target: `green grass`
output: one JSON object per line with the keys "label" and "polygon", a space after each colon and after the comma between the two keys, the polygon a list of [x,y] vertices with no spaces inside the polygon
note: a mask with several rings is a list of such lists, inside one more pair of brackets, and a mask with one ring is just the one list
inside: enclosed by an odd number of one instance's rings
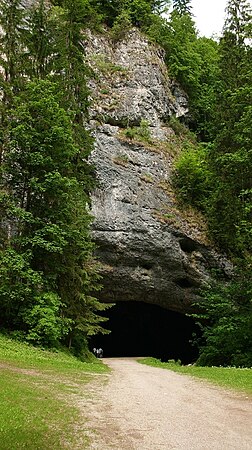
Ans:
{"label": "green grass", "polygon": [[94,358],[88,362],[82,362],[71,354],[66,351],[50,351],[37,348],[25,343],[16,341],[0,334],[0,361],[7,361],[21,367],[31,368],[35,367],[47,370],[50,369],[61,372],[75,371],[82,372],[93,372],[102,373],[108,370],[106,366],[102,364],[102,362]]}
{"label": "green grass", "polygon": [[248,394],[252,394],[252,368],[214,367],[186,366],[182,366],[173,362],[161,362],[160,360],[153,358],[146,358],[139,361],[140,363],[153,366],[171,370],[180,373],[193,376],[198,378],[205,379],[209,381],[222,387],[229,388],[244,392]]}
{"label": "green grass", "polygon": [[0,422],[0,428],[1,450],[20,449],[24,448],[31,449],[56,449],[67,448],[64,442],[71,442],[74,446],[76,442],[76,438],[72,433],[74,421],[78,419],[78,412],[74,407],[70,407],[66,402],[57,398],[59,392],[59,388],[52,390],[50,384],[38,385],[35,377],[13,373],[7,370],[1,371],[1,378],[0,393],[1,399]]}
{"label": "green grass", "polygon": [[0,335],[0,396],[1,400],[0,417],[0,450],[16,450],[20,449],[39,450],[54,450],[78,448],[81,441],[81,448],[88,448],[88,440],[85,430],[86,426],[85,421],[77,405],[79,400],[85,401],[85,396],[89,395],[86,389],[86,385],[92,378],[94,373],[102,374],[108,371],[107,367],[100,361],[82,362],[66,352],[51,352],[33,347],[27,344],[18,342]]}

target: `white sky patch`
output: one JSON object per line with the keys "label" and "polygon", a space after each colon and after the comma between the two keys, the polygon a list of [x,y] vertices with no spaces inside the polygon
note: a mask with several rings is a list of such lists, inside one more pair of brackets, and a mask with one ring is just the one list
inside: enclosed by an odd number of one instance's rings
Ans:
{"label": "white sky patch", "polygon": [[[201,35],[209,37],[216,35],[220,36],[223,28],[225,17],[225,9],[229,0],[192,0],[191,3],[192,7],[192,11],[194,16],[193,18],[196,24],[196,27]],[[249,1],[252,7],[252,0]]]}

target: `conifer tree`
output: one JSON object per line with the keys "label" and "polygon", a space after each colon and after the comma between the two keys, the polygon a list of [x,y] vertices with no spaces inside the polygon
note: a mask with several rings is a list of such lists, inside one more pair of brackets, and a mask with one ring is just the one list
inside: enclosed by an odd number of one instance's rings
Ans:
{"label": "conifer tree", "polygon": [[252,209],[252,181],[251,177],[252,167],[251,147],[252,143],[251,111],[252,96],[251,47],[248,43],[251,36],[251,11],[249,3],[245,0],[229,0],[227,8],[227,16],[220,45],[220,71],[221,83],[218,101],[217,122],[217,135],[215,145],[211,153],[213,166],[217,175],[216,187],[210,213],[210,218],[214,233],[222,245],[239,253],[252,247],[251,213]]}
{"label": "conifer tree", "polygon": [[27,12],[26,25],[23,35],[24,33],[25,44],[26,50],[23,63],[26,71],[30,78],[35,78],[42,79],[49,75],[53,67],[52,61],[54,57],[53,38],[55,31],[50,26],[50,22],[48,18],[49,12],[48,6],[46,7],[44,0],[39,0],[39,2],[34,4]]}
{"label": "conifer tree", "polygon": [[[2,186],[8,193],[8,199],[2,197],[2,206],[5,199],[5,216],[3,226],[12,219],[11,233],[2,244],[0,255],[1,266],[0,303],[1,316],[8,325],[24,332],[29,340],[46,345],[55,344],[67,334],[74,344],[77,338],[85,346],[86,336],[103,330],[99,323],[105,319],[100,317],[95,312],[107,308],[107,305],[102,305],[90,293],[98,288],[96,268],[92,258],[93,246],[89,233],[90,217],[88,211],[88,198],[83,191],[83,184],[75,176],[75,157],[79,150],[73,139],[71,116],[60,106],[62,94],[57,85],[49,81],[40,80],[28,83],[24,91],[14,99],[7,132],[6,145],[8,149],[4,163],[4,177]],[[80,178],[85,179],[85,172]]]}
{"label": "conifer tree", "polygon": [[23,47],[23,43],[21,38],[25,23],[24,19],[25,15],[25,11],[21,0],[0,0],[0,24],[1,28],[0,45],[0,64],[4,71],[4,82],[11,83],[13,88],[17,88],[23,71],[22,63]]}
{"label": "conifer tree", "polygon": [[252,27],[251,22],[252,20],[250,4],[247,0],[229,0],[226,10],[226,14],[227,14],[220,44],[220,51],[221,57],[220,61],[222,82],[224,83],[224,89],[234,89],[239,86],[243,85],[245,72],[249,71],[249,62],[247,59],[249,48],[247,44],[252,35]]}
{"label": "conifer tree", "polygon": [[8,120],[4,123],[2,139],[4,149],[0,195],[1,222],[0,227],[0,326],[18,330],[30,340],[43,345],[55,345],[67,335],[68,345],[73,344],[78,351],[85,349],[87,336],[99,332],[107,332],[99,324],[106,319],[96,313],[109,307],[100,303],[93,295],[99,287],[96,265],[93,259],[94,245],[90,239],[89,191],[92,180],[91,171],[87,162],[87,157],[91,150],[93,141],[85,127],[87,108],[86,68],[81,35],[85,1],[74,2],[70,0],[64,1],[65,8],[59,8],[50,15],[42,0],[27,13],[24,31],[17,19],[17,30],[22,29],[22,34],[16,34],[15,45],[20,46],[25,43],[26,50],[23,61],[24,82],[18,90],[14,72],[8,71],[8,83],[13,94],[8,113]]}
{"label": "conifer tree", "polygon": [[194,22],[189,14],[180,15],[176,9],[171,14],[165,41],[164,43],[166,52],[166,61],[171,74],[176,80],[180,82],[183,87],[190,96],[195,91],[198,80],[200,62],[195,45],[197,38],[197,34]]}
{"label": "conifer tree", "polygon": [[173,0],[173,10],[178,12],[179,15],[189,14],[190,16],[191,12],[191,8],[192,8],[190,4],[191,2],[191,0]]}
{"label": "conifer tree", "polygon": [[24,72],[22,64],[22,60],[24,49],[22,35],[24,29],[25,17],[25,12],[21,0],[0,0],[0,93],[1,97],[0,116],[0,163],[2,162],[4,152],[3,139],[4,129],[6,124],[8,107],[11,105],[11,101],[13,94],[18,92],[22,85]]}

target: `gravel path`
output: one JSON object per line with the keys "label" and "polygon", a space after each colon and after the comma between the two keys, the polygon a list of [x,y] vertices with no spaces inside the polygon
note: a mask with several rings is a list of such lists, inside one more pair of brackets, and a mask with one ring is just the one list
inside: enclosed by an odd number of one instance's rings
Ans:
{"label": "gravel path", "polygon": [[142,365],[130,358],[103,359],[112,370],[106,382],[97,381],[91,386],[93,398],[89,400],[85,413],[89,418],[91,443],[89,448],[103,450],[113,449],[122,450],[162,450],[166,449],[203,450],[252,450],[252,401],[244,394],[237,394],[211,385],[203,381],[162,369]]}

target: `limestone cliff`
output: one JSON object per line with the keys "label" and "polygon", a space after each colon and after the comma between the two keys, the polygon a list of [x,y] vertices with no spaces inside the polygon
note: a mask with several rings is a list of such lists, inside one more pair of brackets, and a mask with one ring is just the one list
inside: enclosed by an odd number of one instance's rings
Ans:
{"label": "limestone cliff", "polygon": [[92,101],[90,111],[90,122],[96,141],[91,160],[96,168],[98,185],[92,196],[92,212],[95,218],[93,229],[94,238],[98,246],[97,254],[101,262],[104,288],[100,295],[102,301],[118,301],[122,300],[143,301],[156,304],[169,309],[181,312],[188,312],[192,303],[197,297],[197,289],[209,279],[210,268],[220,267],[227,272],[229,268],[225,259],[218,255],[207,241],[203,219],[191,212],[182,212],[178,207],[171,183],[174,154],[174,131],[166,124],[171,115],[182,116],[188,113],[187,97],[177,84],[171,82],[164,62],[162,49],[151,43],[137,30],[133,29],[124,40],[114,43],[106,34],[96,35],[89,34],[87,38],[87,59],[95,74],[90,84]]}

